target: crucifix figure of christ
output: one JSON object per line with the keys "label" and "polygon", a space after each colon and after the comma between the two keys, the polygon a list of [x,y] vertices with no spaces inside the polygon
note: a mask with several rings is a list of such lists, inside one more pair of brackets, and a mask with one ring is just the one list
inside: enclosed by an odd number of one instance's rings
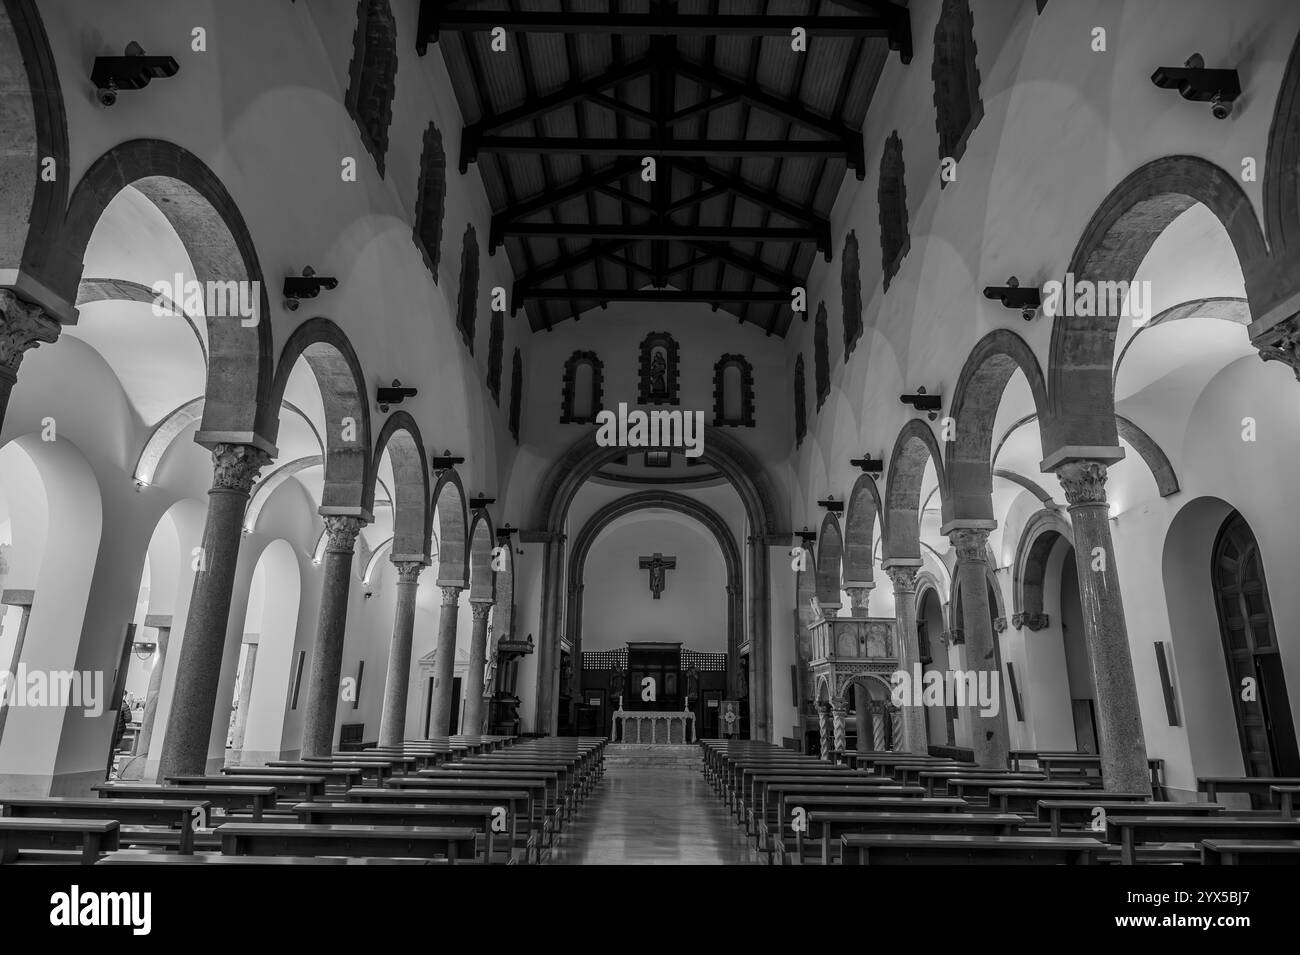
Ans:
{"label": "crucifix figure of christ", "polygon": [[649,585],[654,599],[659,599],[666,584],[666,570],[676,568],[676,557],[667,557],[657,552],[650,557],[640,557],[638,568],[649,571]]}

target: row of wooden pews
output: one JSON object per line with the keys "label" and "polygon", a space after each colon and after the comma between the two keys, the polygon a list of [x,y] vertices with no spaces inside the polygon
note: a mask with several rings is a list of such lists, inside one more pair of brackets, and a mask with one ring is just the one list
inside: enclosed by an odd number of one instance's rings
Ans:
{"label": "row of wooden pews", "polygon": [[[1199,786],[1207,801],[1188,803],[1102,790],[1100,758],[1090,754],[1016,752],[1008,769],[994,770],[947,758],[901,753],[859,753],[841,763],[831,763],[762,742],[702,739],[704,774],[715,792],[771,864],[1103,864],[1108,863],[1257,864],[1300,863],[1300,822],[1292,814],[1300,779],[1202,779]],[[1232,792],[1253,798],[1253,808],[1233,808],[1211,801],[1215,795]],[[1163,795],[1163,762],[1150,760],[1154,793]]]}
{"label": "row of wooden pews", "polygon": [[539,860],[553,835],[576,812],[603,771],[604,739],[516,739],[507,737],[463,736],[293,760],[276,760],[266,765],[227,767],[218,775],[168,777],[162,784],[103,783],[94,788],[99,798],[0,798],[0,863],[36,860],[110,864],[510,864]]}

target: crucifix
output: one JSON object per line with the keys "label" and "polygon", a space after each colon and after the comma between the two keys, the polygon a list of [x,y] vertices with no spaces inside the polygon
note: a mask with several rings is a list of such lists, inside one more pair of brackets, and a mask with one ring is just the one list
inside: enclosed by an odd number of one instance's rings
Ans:
{"label": "crucifix", "polygon": [[660,599],[660,596],[666,585],[666,570],[676,568],[676,557],[667,557],[657,552],[650,557],[640,557],[638,568],[649,571],[649,585],[654,599]]}

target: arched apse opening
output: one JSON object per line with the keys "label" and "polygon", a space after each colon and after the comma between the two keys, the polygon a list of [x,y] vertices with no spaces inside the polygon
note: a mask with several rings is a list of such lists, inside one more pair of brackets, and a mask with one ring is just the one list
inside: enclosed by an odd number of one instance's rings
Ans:
{"label": "arched apse opening", "polygon": [[842,605],[842,582],[841,577],[844,543],[839,521],[835,514],[829,513],[824,517],[818,537],[818,548],[816,566],[817,595],[819,603],[828,616],[835,616]]}
{"label": "arched apse opening", "polygon": [[249,594],[237,671],[229,741],[230,762],[240,765],[255,765],[279,757],[289,748],[282,736],[288,707],[294,643],[298,623],[301,583],[298,561],[291,544],[281,538],[270,543],[258,557]]}
{"label": "arched apse opening", "polygon": [[921,492],[927,469],[933,467],[936,477],[941,501],[946,501],[948,494],[943,460],[934,434],[927,424],[918,419],[911,419],[901,428],[890,456],[886,486],[885,504],[886,508],[884,559],[909,561],[919,564],[921,558],[919,532],[920,526]]}
{"label": "arched apse opening", "polygon": [[269,400],[277,412],[270,429],[270,440],[274,443],[279,431],[278,413],[290,377],[300,358],[307,363],[319,388],[324,414],[325,478],[320,507],[324,514],[358,514],[366,511],[364,503],[374,495],[368,492],[367,479],[370,471],[371,425],[364,375],[355,352],[342,329],[328,319],[314,318],[300,325],[289,338],[281,354]]}
{"label": "arched apse opening", "polygon": [[[747,677],[751,703],[751,721],[758,738],[771,738],[771,715],[768,707],[771,687],[771,666],[769,586],[769,547],[780,546],[788,553],[790,534],[777,526],[777,514],[789,514],[788,502],[780,496],[761,465],[742,444],[723,431],[706,426],[701,459],[722,473],[742,501],[750,534],[747,553],[745,631],[750,641],[750,672]],[[559,675],[559,639],[563,617],[567,567],[563,556],[567,514],[578,491],[602,466],[625,452],[621,448],[599,446],[594,429],[572,445],[552,466],[541,483],[530,514],[531,529],[523,534],[523,541],[544,544],[538,668],[537,731],[554,732]]]}
{"label": "arched apse opening", "polygon": [[[14,673],[20,664],[30,671],[74,671],[99,547],[103,517],[100,490],[90,464],[71,440],[43,441],[39,434],[28,434],[0,447],[0,543],[6,544],[3,589],[6,594],[0,644],[0,667]],[[35,795],[50,795],[65,719],[63,706],[0,706],[0,786],[7,792]],[[107,700],[101,698],[103,743],[98,770],[102,780],[115,713],[109,711]]]}
{"label": "arched apse opening", "polygon": [[[13,285],[26,297],[36,297],[30,279],[49,286],[47,273],[59,222],[67,205],[69,152],[66,116],[54,55],[34,0],[12,0],[0,6],[0,114],[6,117],[6,146],[0,158],[0,180],[6,184],[0,195],[0,222],[26,224],[26,228],[13,228],[0,235],[0,285]],[[41,181],[42,163],[47,156],[55,160],[55,181]]]}
{"label": "arched apse opening", "polygon": [[[1247,196],[1234,177],[1206,160],[1188,156],[1171,156],[1154,160],[1134,171],[1112,190],[1089,222],[1073,254],[1068,270],[1077,288],[1080,282],[1131,282],[1154,242],[1171,222],[1195,203],[1203,203],[1222,223],[1232,241],[1245,281],[1248,299],[1259,301],[1261,280],[1269,262],[1263,236]],[[1116,336],[1122,315],[1078,315],[1072,307],[1053,318],[1048,374],[1049,414],[1043,425],[1044,463],[1051,466],[1071,448],[1091,449],[1089,456],[1107,458],[1105,449],[1118,447],[1111,382]]]}
{"label": "arched apse opening", "polygon": [[952,439],[947,442],[945,461],[948,492],[943,501],[943,517],[945,525],[951,521],[993,521],[992,482],[993,433],[1004,393],[1011,378],[1018,370],[1025,376],[1037,412],[1041,417],[1047,406],[1047,393],[1042,373],[1032,350],[1017,334],[1005,329],[998,329],[985,336],[976,343],[960,374],[951,405],[955,425]]}
{"label": "arched apse opening", "polygon": [[117,145],[91,165],[72,194],[58,242],[59,256],[49,266],[52,290],[69,301],[75,300],[88,242],[107,205],[123,189],[131,185],[155,205],[179,236],[193,265],[195,278],[216,302],[220,296],[228,312],[231,292],[256,303],[256,322],[218,314],[206,314],[209,363],[203,419],[200,432],[218,432],[239,437],[242,443],[267,445],[265,435],[279,407],[268,400],[272,383],[273,351],[269,303],[262,272],[251,237],[236,204],[215,173],[191,153],[169,142],[137,139]]}

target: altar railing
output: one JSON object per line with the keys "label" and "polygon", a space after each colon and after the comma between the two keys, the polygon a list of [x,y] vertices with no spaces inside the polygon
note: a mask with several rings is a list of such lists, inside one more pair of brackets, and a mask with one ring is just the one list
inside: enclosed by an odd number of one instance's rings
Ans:
{"label": "altar railing", "polygon": [[651,744],[694,743],[694,713],[687,711],[625,711],[620,709],[613,714],[615,740],[619,742]]}

